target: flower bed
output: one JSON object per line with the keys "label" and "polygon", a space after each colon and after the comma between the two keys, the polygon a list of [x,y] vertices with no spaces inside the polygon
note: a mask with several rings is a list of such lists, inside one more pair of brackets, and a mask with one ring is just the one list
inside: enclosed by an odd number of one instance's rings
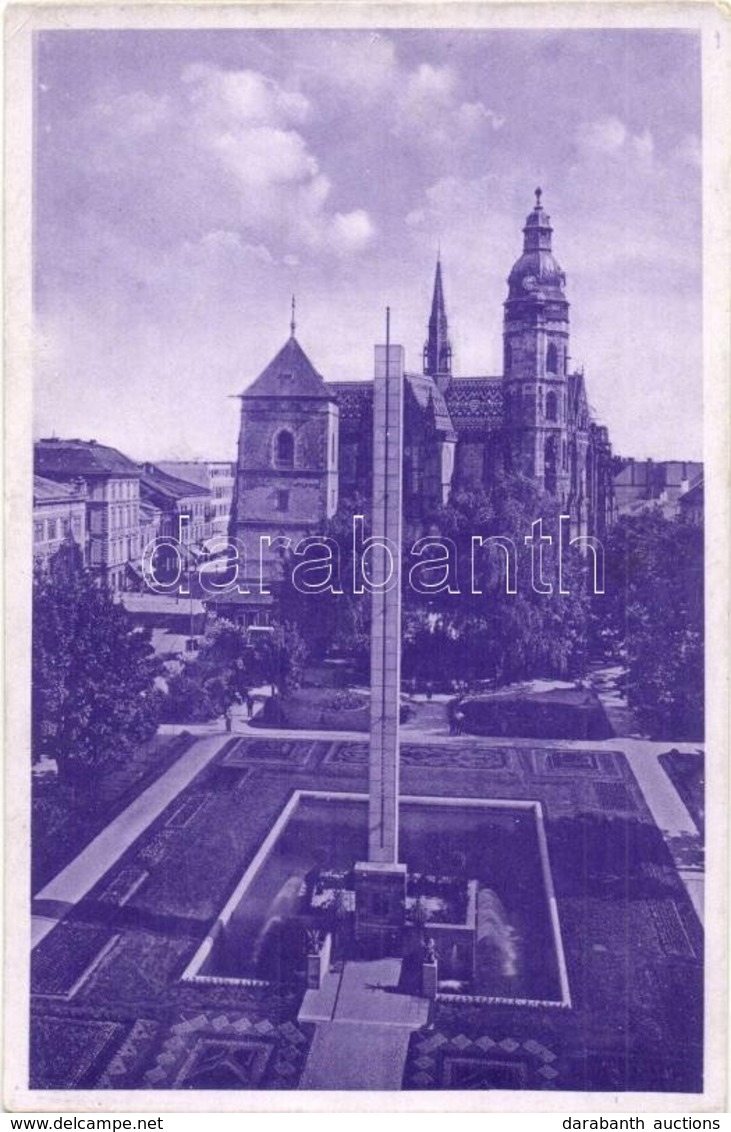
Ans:
{"label": "flower bed", "polygon": [[368,695],[347,690],[339,691],[330,689],[309,688],[296,690],[285,698],[274,697],[266,702],[263,711],[256,717],[255,724],[259,726],[276,726],[297,729],[310,729],[366,731],[369,723],[369,700]]}
{"label": "flower bed", "polygon": [[501,694],[467,697],[458,704],[464,717],[464,731],[474,735],[567,739],[602,739],[611,737],[613,733],[599,700],[592,691],[576,689],[534,693]]}

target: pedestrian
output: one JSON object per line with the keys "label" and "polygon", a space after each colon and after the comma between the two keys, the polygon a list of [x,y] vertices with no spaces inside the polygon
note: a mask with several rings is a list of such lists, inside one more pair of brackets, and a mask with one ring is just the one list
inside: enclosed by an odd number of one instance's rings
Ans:
{"label": "pedestrian", "polygon": [[225,729],[227,733],[231,733],[232,729],[232,713],[230,705],[224,710]]}
{"label": "pedestrian", "polygon": [[460,710],[455,711],[453,716],[454,730],[454,734],[458,736],[462,735],[464,730],[465,714]]}
{"label": "pedestrian", "polygon": [[251,718],[253,710],[253,700],[251,694],[247,691],[245,698],[245,704],[247,715],[247,719]]}
{"label": "pedestrian", "polygon": [[431,701],[433,693],[433,686],[431,680],[426,682],[426,700]]}

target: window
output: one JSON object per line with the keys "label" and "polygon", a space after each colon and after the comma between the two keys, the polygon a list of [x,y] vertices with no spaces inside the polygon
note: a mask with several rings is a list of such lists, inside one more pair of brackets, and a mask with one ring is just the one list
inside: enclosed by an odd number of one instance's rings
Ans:
{"label": "window", "polygon": [[283,468],[292,468],[294,465],[294,436],[289,430],[282,430],[277,435],[275,443],[275,460],[278,467]]}
{"label": "window", "polygon": [[546,365],[547,372],[555,374],[558,372],[558,354],[557,349],[554,343],[550,343],[547,348]]}
{"label": "window", "polygon": [[47,538],[50,542],[54,540],[58,537],[57,528],[57,521],[54,519],[49,519],[47,522]]}
{"label": "window", "polygon": [[544,450],[544,481],[545,489],[548,493],[555,494],[556,490],[556,439],[552,436],[547,439]]}
{"label": "window", "polygon": [[289,491],[285,489],[281,489],[277,491],[277,510],[281,512],[285,512],[289,510]]}
{"label": "window", "polygon": [[33,526],[34,534],[34,542],[39,543],[43,541],[43,521],[36,521]]}
{"label": "window", "polygon": [[558,406],[557,397],[555,392],[549,391],[546,398],[546,415],[548,419],[553,421],[557,420]]}
{"label": "window", "polygon": [[62,532],[62,536],[65,537],[70,533],[70,520],[66,518],[61,520]]}
{"label": "window", "polygon": [[509,373],[512,368],[512,348],[509,342],[506,342],[504,348],[504,369],[505,373]]}

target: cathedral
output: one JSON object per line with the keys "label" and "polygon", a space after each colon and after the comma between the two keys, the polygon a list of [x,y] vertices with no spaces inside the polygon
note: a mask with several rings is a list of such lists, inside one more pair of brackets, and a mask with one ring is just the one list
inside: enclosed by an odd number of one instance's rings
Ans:
{"label": "cathedral", "polygon": [[[535,204],[523,227],[523,250],[510,271],[503,320],[503,374],[495,376],[457,376],[454,372],[441,266],[438,261],[421,373],[404,371],[403,499],[405,525],[414,532],[456,490],[488,486],[499,472],[521,472],[553,496],[570,519],[572,535],[603,535],[613,516],[612,455],[607,429],[595,420],[588,403],[584,375],[570,369],[569,314],[565,276],[552,250],[553,229],[537,188]],[[241,420],[230,536],[246,549],[247,562],[261,554],[261,538],[290,538],[292,547],[305,535],[321,533],[342,500],[369,495],[372,476],[372,381],[326,382],[297,342],[293,310],[290,337],[278,354],[241,396]]]}

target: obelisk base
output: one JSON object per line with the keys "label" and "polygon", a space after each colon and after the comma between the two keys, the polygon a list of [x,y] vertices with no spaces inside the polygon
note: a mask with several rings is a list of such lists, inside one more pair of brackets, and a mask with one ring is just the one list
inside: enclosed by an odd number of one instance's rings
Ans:
{"label": "obelisk base", "polygon": [[370,954],[376,956],[401,956],[403,952],[407,874],[406,864],[371,862],[358,862],[354,868],[355,910],[355,940]]}

